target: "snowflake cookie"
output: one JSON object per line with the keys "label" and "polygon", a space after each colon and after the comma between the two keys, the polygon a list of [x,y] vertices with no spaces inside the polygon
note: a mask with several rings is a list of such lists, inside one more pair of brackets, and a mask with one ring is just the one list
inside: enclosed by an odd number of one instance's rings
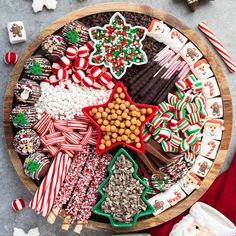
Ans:
{"label": "snowflake cookie", "polygon": [[126,72],[126,68],[130,67],[134,64],[139,65],[147,63],[147,57],[145,53],[142,49],[142,41],[145,37],[147,32],[146,28],[139,26],[132,27],[130,24],[126,24],[125,18],[117,11],[110,19],[110,23],[106,25],[102,28],[97,26],[89,29],[89,33],[91,38],[95,43],[93,52],[90,57],[90,64],[97,65],[103,65],[108,68],[116,79],[120,79]]}
{"label": "snowflake cookie", "polygon": [[38,11],[42,11],[44,6],[48,9],[51,10],[55,10],[57,5],[57,0],[33,0],[32,7],[35,13],[40,12]]}

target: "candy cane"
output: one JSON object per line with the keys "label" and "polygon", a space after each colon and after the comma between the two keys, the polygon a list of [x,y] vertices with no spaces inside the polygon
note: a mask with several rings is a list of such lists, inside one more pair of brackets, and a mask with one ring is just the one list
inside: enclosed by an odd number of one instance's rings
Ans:
{"label": "candy cane", "polygon": [[208,81],[208,83],[207,81],[204,85],[205,87],[209,87],[210,92],[210,96],[213,96],[214,92],[214,87],[212,83]]}
{"label": "candy cane", "polygon": [[223,45],[213,32],[207,25],[206,23],[202,22],[198,24],[199,29],[207,36],[207,38],[213,45],[217,51],[221,56],[226,65],[227,65],[230,72],[236,72],[236,65],[231,57],[226,50]]}
{"label": "candy cane", "polygon": [[171,33],[171,37],[173,40],[176,36],[178,38],[181,43],[185,43],[184,42],[179,32],[175,31]]}
{"label": "candy cane", "polygon": [[209,143],[208,141],[208,146],[211,146],[211,149],[206,153],[206,157],[209,157],[214,150],[215,150],[216,146],[216,145],[214,141],[210,141]]}

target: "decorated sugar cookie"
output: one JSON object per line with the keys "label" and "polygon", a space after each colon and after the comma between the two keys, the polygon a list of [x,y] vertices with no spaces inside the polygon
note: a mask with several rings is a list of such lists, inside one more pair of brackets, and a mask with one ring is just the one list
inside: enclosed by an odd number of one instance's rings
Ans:
{"label": "decorated sugar cookie", "polygon": [[206,102],[206,110],[208,114],[208,118],[222,118],[223,116],[223,107],[222,98],[218,97],[219,98],[215,98],[207,99]]}
{"label": "decorated sugar cookie", "polygon": [[208,159],[200,155],[199,155],[196,160],[196,161],[192,167],[191,166],[191,171],[195,173],[197,175],[201,177],[205,178],[209,171],[212,165],[212,161],[211,161]]}
{"label": "decorated sugar cookie", "polygon": [[187,196],[185,193],[177,183],[174,185],[169,189],[165,192],[163,194],[166,199],[167,199],[168,203],[172,206],[176,205],[176,204]]}
{"label": "decorated sugar cookie", "polygon": [[192,172],[190,172],[186,174],[183,178],[178,181],[178,183],[181,187],[188,195],[192,193],[195,189],[199,189],[201,184],[201,180]]}
{"label": "decorated sugar cookie", "polygon": [[156,211],[152,214],[156,215],[160,214],[162,212],[171,207],[171,206],[168,202],[163,193],[159,193],[148,200],[151,205],[152,205],[155,210]]}
{"label": "decorated sugar cookie", "polygon": [[147,35],[155,39],[159,42],[163,42],[166,38],[169,32],[170,32],[170,28],[165,24],[161,21],[157,19],[153,19],[150,24],[148,28],[148,32]]}
{"label": "decorated sugar cookie", "polygon": [[89,29],[89,33],[92,40],[94,41],[95,45],[94,44],[95,49],[91,55],[89,60],[90,64],[95,65],[105,65],[105,67],[110,68],[111,72],[116,79],[120,79],[126,72],[127,67],[131,67],[133,64],[138,65],[147,64],[147,57],[145,53],[142,49],[142,42],[146,35],[146,28],[139,26],[132,27],[130,24],[127,24],[125,18],[118,12],[112,16],[109,24],[104,26],[103,28],[99,27],[93,27]]}
{"label": "decorated sugar cookie", "polygon": [[202,56],[202,54],[193,43],[189,42],[181,49],[180,54],[185,61],[190,65],[192,65],[199,60]]}
{"label": "decorated sugar cookie", "polygon": [[208,79],[203,82],[203,94],[205,97],[206,98],[212,98],[220,95],[220,91],[217,83],[215,77],[212,77]]}
{"label": "decorated sugar cookie", "polygon": [[201,150],[200,151],[200,155],[201,155],[210,159],[215,159],[220,143],[219,141],[215,140],[212,139],[205,136],[204,136],[202,140]]}
{"label": "decorated sugar cookie", "polygon": [[177,53],[181,50],[187,41],[187,38],[182,34],[180,32],[173,28],[169,33],[164,41],[164,43],[170,47],[171,49]]}
{"label": "decorated sugar cookie", "polygon": [[216,140],[221,140],[222,136],[222,133],[224,129],[224,120],[220,119],[210,119],[205,123],[204,128],[203,135]]}
{"label": "decorated sugar cookie", "polygon": [[193,65],[192,64],[191,69],[194,74],[198,79],[203,80],[211,77],[212,75],[213,77],[213,71],[212,71],[208,62],[206,59],[202,59],[198,61]]}

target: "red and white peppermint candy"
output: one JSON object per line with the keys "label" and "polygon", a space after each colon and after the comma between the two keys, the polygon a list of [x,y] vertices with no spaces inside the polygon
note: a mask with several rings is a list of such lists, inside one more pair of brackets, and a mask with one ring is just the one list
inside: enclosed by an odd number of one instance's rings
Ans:
{"label": "red and white peppermint candy", "polygon": [[72,60],[74,60],[77,56],[78,52],[78,48],[75,46],[69,46],[66,51],[66,57]]}
{"label": "red and white peppermint candy", "polygon": [[59,80],[56,75],[51,75],[49,78],[50,84],[54,86],[54,87],[59,84]]}
{"label": "red and white peppermint candy", "polygon": [[87,69],[88,65],[88,60],[87,60],[84,58],[77,58],[74,63],[73,65],[73,69],[77,69],[76,70],[80,69],[84,70]]}
{"label": "red and white peppermint candy", "polygon": [[101,89],[102,85],[101,85],[95,81],[92,86],[92,88],[97,89]]}
{"label": "red and white peppermint candy", "polygon": [[69,68],[72,64],[71,60],[65,56],[64,56],[60,58],[59,62],[58,62],[61,67],[64,68]]}
{"label": "red and white peppermint candy", "polygon": [[90,72],[94,78],[95,78],[99,77],[102,72],[101,68],[100,68],[97,66],[93,66],[90,70]]}
{"label": "red and white peppermint candy", "polygon": [[115,85],[116,84],[112,81],[110,81],[105,87],[109,90],[113,89]]}
{"label": "red and white peppermint candy", "polygon": [[17,198],[19,199],[14,199],[12,202],[12,208],[16,211],[18,212],[24,208],[25,208],[25,203],[23,199],[21,198]]}
{"label": "red and white peppermint candy", "polygon": [[68,71],[67,70],[62,68],[63,69],[59,69],[57,73],[57,78],[60,80],[67,80],[69,75],[68,76]]}
{"label": "red and white peppermint candy", "polygon": [[78,57],[84,58],[89,56],[89,49],[85,46],[81,46],[78,50]]}
{"label": "red and white peppermint candy", "polygon": [[93,44],[94,45],[93,41],[89,40],[91,41],[89,41],[83,46],[87,47],[87,48],[90,52],[93,48]]}
{"label": "red and white peppermint candy", "polygon": [[99,78],[98,77],[98,82],[102,85],[104,86],[109,84],[108,83],[112,80],[112,75],[108,72],[103,72]]}
{"label": "red and white peppermint candy", "polygon": [[85,87],[91,87],[93,85],[94,81],[94,79],[92,75],[87,75],[82,81],[82,82]]}
{"label": "red and white peppermint candy", "polygon": [[73,73],[75,74],[72,75],[72,79],[75,83],[79,83],[82,82],[82,81],[85,77],[86,76],[84,72],[85,71],[79,70]]}
{"label": "red and white peppermint candy", "polygon": [[17,61],[18,57],[16,53],[11,51],[10,51],[6,53],[4,57],[4,62],[7,64],[15,64]]}
{"label": "red and white peppermint candy", "polygon": [[58,63],[54,62],[52,65],[52,72],[53,74],[57,74],[58,70],[62,68],[61,67]]}

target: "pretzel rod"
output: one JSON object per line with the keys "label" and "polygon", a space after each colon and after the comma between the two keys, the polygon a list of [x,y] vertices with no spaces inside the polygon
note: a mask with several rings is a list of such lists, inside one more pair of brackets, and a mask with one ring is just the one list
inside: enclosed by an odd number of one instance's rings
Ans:
{"label": "pretzel rod", "polygon": [[211,28],[209,28],[209,27],[206,23],[202,22],[198,24],[199,29],[204,33],[207,38],[215,48],[216,50],[220,55],[227,66],[230,72],[236,72],[236,65],[235,63],[221,42],[216,36],[213,32]]}

